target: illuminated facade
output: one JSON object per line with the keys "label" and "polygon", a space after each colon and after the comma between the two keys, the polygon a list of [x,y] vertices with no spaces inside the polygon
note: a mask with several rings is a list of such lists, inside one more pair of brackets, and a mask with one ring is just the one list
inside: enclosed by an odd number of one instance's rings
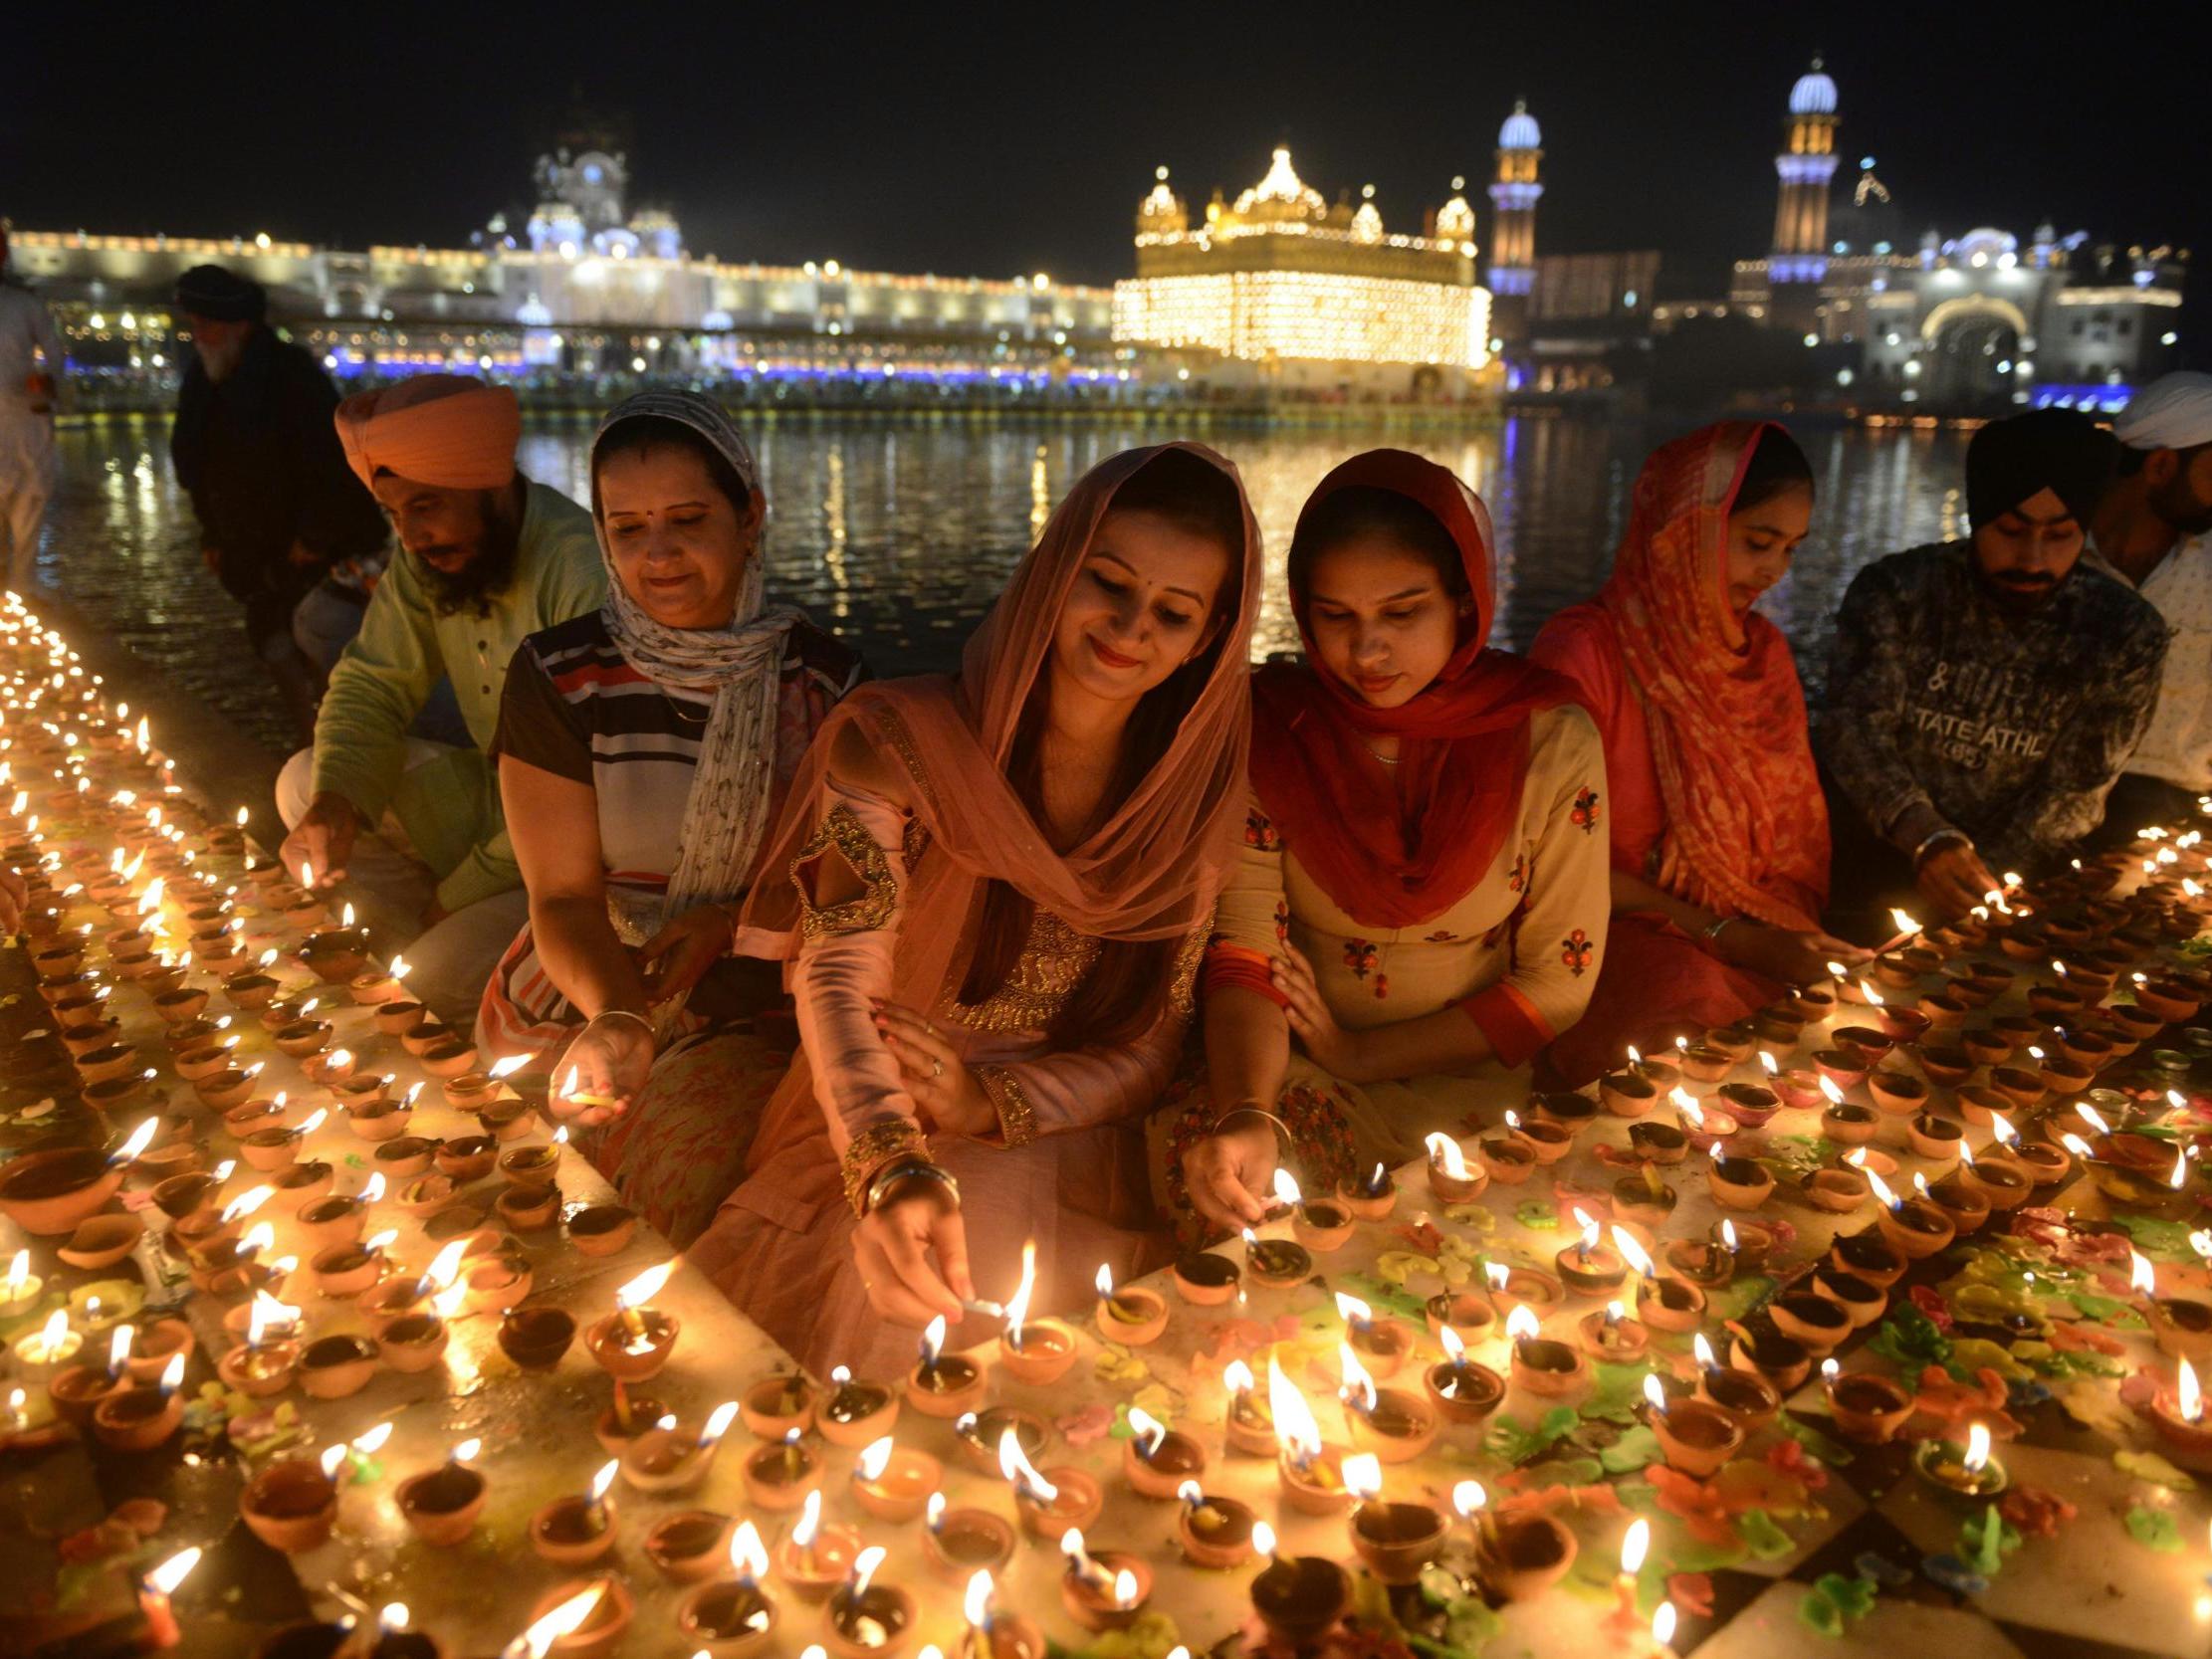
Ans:
{"label": "illuminated facade", "polygon": [[1120,342],[1184,354],[1177,372],[1220,384],[1247,384],[1304,392],[1455,398],[1475,391],[1475,374],[1489,362],[1489,292],[1477,282],[1473,211],[1460,194],[1436,211],[1428,235],[1388,233],[1369,187],[1356,209],[1344,198],[1332,205],[1297,175],[1286,148],[1277,147],[1265,176],[1229,204],[1217,192],[1197,224],[1162,168],[1136,219],[1136,276],[1114,285],[1113,337]]}
{"label": "illuminated facade", "polygon": [[[1835,145],[1839,120],[1837,88],[1816,57],[1809,72],[1796,82],[1789,97],[1782,148],[1774,159],[1778,180],[1778,200],[1768,268],[1769,279],[1776,287],[1775,308],[1788,312],[1811,311],[1829,255],[1828,221],[1831,182],[1838,163]],[[1793,316],[1779,318],[1787,326]]]}

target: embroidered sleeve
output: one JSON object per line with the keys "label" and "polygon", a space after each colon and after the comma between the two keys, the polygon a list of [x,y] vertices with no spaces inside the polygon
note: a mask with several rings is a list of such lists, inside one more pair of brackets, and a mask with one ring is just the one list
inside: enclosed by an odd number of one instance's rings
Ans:
{"label": "embroidered sleeve", "polygon": [[1170,1012],[1178,1019],[1189,1020],[1195,1011],[1196,988],[1199,971],[1213,933],[1215,910],[1211,908],[1205,922],[1188,933],[1177,953],[1170,985]]}
{"label": "embroidered sleeve", "polygon": [[[791,862],[791,876],[799,896],[801,937],[808,941],[831,934],[871,932],[885,927],[897,904],[897,883],[883,849],[848,805],[839,802],[826,813],[816,831]],[[842,857],[862,885],[862,894],[828,907],[816,907],[814,876],[819,861],[832,851]]]}
{"label": "embroidered sleeve", "polygon": [[916,1123],[900,1117],[879,1121],[852,1139],[841,1157],[842,1184],[846,1199],[856,1216],[864,1214],[866,1189],[877,1171],[896,1158],[923,1153],[926,1142]]}
{"label": "embroidered sleeve", "polygon": [[1035,1108],[1018,1075],[1008,1067],[987,1064],[976,1068],[977,1077],[995,1110],[999,1122],[1000,1145],[1010,1148],[1025,1144],[1036,1138],[1037,1125]]}
{"label": "embroidered sleeve", "polygon": [[1203,981],[1211,990],[1234,986],[1248,989],[1282,1006],[1285,1000],[1269,978],[1268,964],[1288,939],[1288,910],[1285,897],[1284,848],[1281,833],[1254,796],[1249,799],[1242,842],[1218,902]]}

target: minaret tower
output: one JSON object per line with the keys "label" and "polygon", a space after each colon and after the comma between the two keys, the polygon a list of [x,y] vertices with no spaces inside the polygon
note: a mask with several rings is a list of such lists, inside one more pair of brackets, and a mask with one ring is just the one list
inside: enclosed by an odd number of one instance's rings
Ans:
{"label": "minaret tower", "polygon": [[1498,137],[1496,181],[1487,189],[1495,210],[1492,225],[1488,283],[1495,297],[1525,297],[1531,292],[1534,276],[1534,212],[1544,189],[1537,177],[1542,154],[1540,128],[1522,101],[1516,101],[1513,112],[1502,124]]}
{"label": "minaret tower", "polygon": [[1789,99],[1783,145],[1775,160],[1779,183],[1778,204],[1767,274],[1779,308],[1784,304],[1783,285],[1817,285],[1825,274],[1829,247],[1828,222],[1831,181],[1839,161],[1834,142],[1839,121],[1837,90],[1816,56],[1809,72],[1794,83]]}

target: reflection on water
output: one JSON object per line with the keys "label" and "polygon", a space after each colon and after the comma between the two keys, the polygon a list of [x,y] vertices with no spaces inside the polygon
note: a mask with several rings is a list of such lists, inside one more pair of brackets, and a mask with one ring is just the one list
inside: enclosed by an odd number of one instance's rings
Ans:
{"label": "reflection on water", "polygon": [[[879,676],[947,667],[1071,480],[1115,450],[1163,437],[1158,427],[977,426],[767,427],[753,434],[771,507],[772,588],[864,649]],[[1455,470],[1485,497],[1498,532],[1498,643],[1524,648],[1547,617],[1601,585],[1625,519],[1628,494],[1644,454],[1678,427],[1581,418],[1517,418],[1475,433],[1373,437],[1340,430],[1225,432],[1211,440],[1240,465],[1267,546],[1269,574],[1256,653],[1295,647],[1280,569],[1303,497],[1334,462],[1373,442],[1398,442]],[[235,608],[201,567],[190,510],[168,467],[165,421],[116,422],[62,436],[63,472],[41,564],[46,575],[112,633],[276,748],[285,727],[242,644]],[[1786,579],[1761,603],[1793,639],[1809,689],[1818,697],[1832,614],[1849,576],[1875,556],[1962,531],[1961,439],[1948,433],[1825,430],[1800,433],[1821,486],[1813,530]],[[529,475],[584,500],[588,422],[535,426],[523,438],[520,461]]]}

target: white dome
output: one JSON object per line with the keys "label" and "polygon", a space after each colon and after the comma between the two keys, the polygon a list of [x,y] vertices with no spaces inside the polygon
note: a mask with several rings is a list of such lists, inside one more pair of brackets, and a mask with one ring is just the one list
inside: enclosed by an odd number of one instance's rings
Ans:
{"label": "white dome", "polygon": [[1792,88],[1789,100],[1789,112],[1794,115],[1834,114],[1838,107],[1838,93],[1834,81],[1820,70],[1816,60],[1816,66],[1811,72],[1799,78]]}
{"label": "white dome", "polygon": [[1534,117],[1527,113],[1525,104],[1517,102],[1513,112],[1502,124],[1498,137],[1498,147],[1506,149],[1531,149],[1541,147],[1541,135],[1538,123]]}

